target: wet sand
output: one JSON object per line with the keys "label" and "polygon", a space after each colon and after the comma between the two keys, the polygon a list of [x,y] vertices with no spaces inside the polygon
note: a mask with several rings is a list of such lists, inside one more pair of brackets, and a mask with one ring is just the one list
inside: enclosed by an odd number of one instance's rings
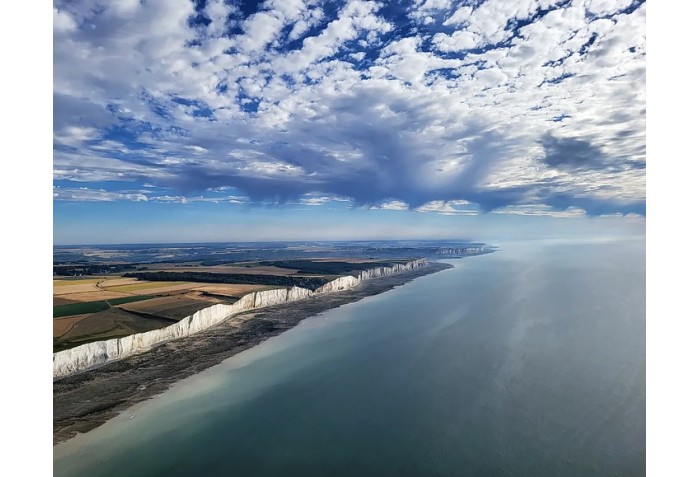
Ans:
{"label": "wet sand", "polygon": [[240,314],[218,325],[186,338],[169,342],[144,353],[91,370],[55,381],[53,386],[54,406],[54,444],[67,440],[77,434],[86,432],[99,426],[133,405],[163,392],[173,383],[211,367],[236,354],[254,346],[295,326],[304,319],[333,308],[384,292],[421,276],[437,272],[453,266],[442,263],[431,263],[424,267],[395,275],[368,280],[349,290],[322,295],[292,303],[283,304]]}

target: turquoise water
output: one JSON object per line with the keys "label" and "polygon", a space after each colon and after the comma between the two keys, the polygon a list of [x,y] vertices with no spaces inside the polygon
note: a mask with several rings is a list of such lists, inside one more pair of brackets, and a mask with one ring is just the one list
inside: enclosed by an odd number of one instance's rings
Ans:
{"label": "turquoise water", "polygon": [[493,254],[450,261],[456,268],[421,278],[391,291],[315,316],[289,331],[177,385],[163,395],[139,405],[96,430],[53,448],[55,476],[520,476],[644,476],[645,447],[645,280],[644,241],[586,244],[543,242],[503,244],[503,250]]}

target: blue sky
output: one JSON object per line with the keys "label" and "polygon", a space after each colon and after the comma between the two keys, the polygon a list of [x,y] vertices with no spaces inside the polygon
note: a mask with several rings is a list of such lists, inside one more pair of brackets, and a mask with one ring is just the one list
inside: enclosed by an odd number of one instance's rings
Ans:
{"label": "blue sky", "polygon": [[230,2],[177,0],[104,2],[54,2],[54,239],[55,243],[362,238],[464,238],[644,234],[646,206],[645,2],[623,0],[539,1],[307,1]]}

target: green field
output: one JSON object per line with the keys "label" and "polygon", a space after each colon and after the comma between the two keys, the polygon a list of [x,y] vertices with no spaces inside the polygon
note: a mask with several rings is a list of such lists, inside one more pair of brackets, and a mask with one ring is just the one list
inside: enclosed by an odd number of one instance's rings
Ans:
{"label": "green field", "polygon": [[56,318],[81,314],[95,313],[109,309],[111,306],[138,301],[149,299],[154,297],[154,295],[141,295],[137,296],[134,296],[89,302],[64,305],[54,306],[53,311],[53,317]]}

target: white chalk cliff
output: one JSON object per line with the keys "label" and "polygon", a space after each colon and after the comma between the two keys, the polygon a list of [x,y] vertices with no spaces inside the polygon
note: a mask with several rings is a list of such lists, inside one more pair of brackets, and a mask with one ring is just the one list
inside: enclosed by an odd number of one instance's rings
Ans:
{"label": "white chalk cliff", "polygon": [[340,277],[318,288],[314,291],[298,287],[278,289],[249,293],[232,305],[217,304],[199,311],[170,326],[142,333],[138,333],[121,338],[92,342],[53,354],[53,374],[55,379],[80,372],[90,368],[147,351],[155,346],[168,341],[188,336],[220,323],[234,315],[245,311],[304,299],[312,296],[344,290],[357,286],[363,280],[395,274],[424,266],[428,263],[426,259],[419,259],[388,267],[380,267],[364,271],[357,276],[346,276]]}

